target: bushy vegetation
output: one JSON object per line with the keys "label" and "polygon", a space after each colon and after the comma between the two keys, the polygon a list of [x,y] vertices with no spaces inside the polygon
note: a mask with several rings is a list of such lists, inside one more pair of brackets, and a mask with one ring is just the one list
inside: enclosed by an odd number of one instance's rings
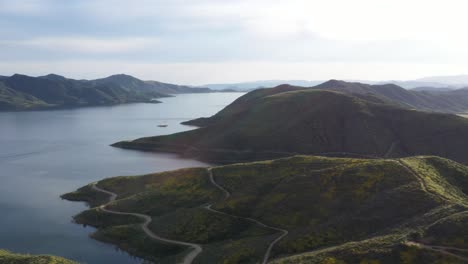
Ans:
{"label": "bushy vegetation", "polygon": [[94,238],[101,241],[115,244],[120,248],[136,256],[159,263],[159,261],[164,261],[167,263],[172,263],[167,261],[178,257],[179,254],[183,253],[186,249],[185,247],[169,244],[160,243],[147,236],[138,225],[126,224],[128,225],[120,225],[112,226],[100,229],[91,236]]}
{"label": "bushy vegetation", "polygon": [[352,242],[328,248],[294,256],[281,258],[272,262],[272,264],[287,264],[291,263],[298,264],[436,264],[461,264],[466,262],[455,257],[414,246],[409,246],[404,244],[401,238],[393,236],[384,236],[358,242]]}
{"label": "bushy vegetation", "polygon": [[91,185],[87,185],[87,186],[82,187],[76,191],[68,193],[61,195],[61,199],[66,199],[72,201],[82,201],[86,202],[89,206],[94,207],[98,205],[103,204],[107,202],[109,198],[106,194],[99,192],[94,191],[91,187]]}
{"label": "bushy vegetation", "polygon": [[[406,219],[420,215],[441,204],[441,202],[433,199],[426,193],[420,190],[416,178],[397,162],[392,160],[374,160],[340,159],[298,156],[274,161],[232,165],[215,168],[213,172],[219,182],[234,194],[226,202],[216,203],[216,208],[233,214],[255,217],[269,224],[287,229],[291,232],[275,249],[276,254],[288,254],[343,243],[347,241],[363,239],[371,234],[383,229],[398,225]],[[404,206],[412,203],[411,207]]]}
{"label": "bushy vegetation", "polygon": [[464,212],[454,215],[436,223],[436,224],[429,227],[420,240],[426,243],[430,244],[434,244],[467,249],[467,253],[466,251],[465,254],[468,258],[468,210]]}
{"label": "bushy vegetation", "polygon": [[59,257],[52,256],[46,255],[33,255],[19,254],[15,254],[5,250],[0,250],[0,263],[11,264],[76,264],[78,263]]}
{"label": "bushy vegetation", "polygon": [[204,244],[212,243],[214,241],[234,240],[248,236],[265,236],[276,233],[269,230],[265,230],[250,222],[238,218],[230,217],[198,207],[189,209],[180,209],[155,219],[151,224],[151,229],[157,233],[167,237],[171,237],[180,240]]}

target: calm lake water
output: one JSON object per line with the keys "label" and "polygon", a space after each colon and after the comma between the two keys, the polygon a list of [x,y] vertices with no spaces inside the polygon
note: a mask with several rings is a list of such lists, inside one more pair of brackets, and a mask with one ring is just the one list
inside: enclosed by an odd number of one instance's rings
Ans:
{"label": "calm lake water", "polygon": [[[147,136],[166,134],[193,129],[179,124],[180,122],[199,117],[212,115],[237,98],[242,93],[215,93],[213,94],[188,94],[170,98],[161,99],[162,104],[134,104],[106,107],[99,107],[51,111],[6,113],[0,113],[0,248],[22,253],[58,255],[84,263],[137,263],[138,261],[124,253],[116,251],[114,246],[93,240],[87,236],[94,230],[71,223],[72,216],[87,208],[83,203],[75,203],[61,200],[59,196],[91,182],[108,177],[122,175],[132,175],[190,167],[208,165],[197,161],[178,158],[174,155],[149,153],[113,148],[108,145],[117,141]],[[158,124],[168,124],[167,128],[159,128]]]}

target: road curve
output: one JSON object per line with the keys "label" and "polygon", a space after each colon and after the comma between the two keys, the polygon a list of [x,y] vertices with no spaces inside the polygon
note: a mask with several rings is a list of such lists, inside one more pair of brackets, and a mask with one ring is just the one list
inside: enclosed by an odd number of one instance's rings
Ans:
{"label": "road curve", "polygon": [[157,235],[151,231],[148,227],[152,220],[150,216],[142,214],[136,213],[122,212],[106,209],[106,206],[117,198],[117,194],[100,188],[96,186],[96,183],[93,183],[91,186],[93,190],[105,193],[109,195],[109,198],[107,203],[99,206],[98,208],[103,211],[107,213],[115,214],[120,215],[128,215],[135,216],[145,221],[141,225],[142,230],[146,233],[145,234],[154,239],[166,243],[185,246],[193,248],[191,252],[185,256],[181,264],[191,264],[196,257],[203,251],[201,245],[180,241],[169,239],[164,238]]}
{"label": "road curve", "polygon": [[[275,244],[277,243],[287,235],[288,235],[288,231],[286,230],[270,226],[263,223],[258,220],[252,218],[248,218],[229,214],[213,209],[212,208],[212,204],[210,204],[204,207],[204,208],[210,211],[228,216],[246,220],[257,224],[265,228],[273,230],[279,232],[281,232],[281,235],[271,242],[268,247],[267,250],[264,255],[263,259],[262,264],[264,264],[268,263],[269,258],[271,254],[271,252]],[[225,194],[225,199],[228,199],[231,195],[231,193],[215,181],[212,171],[212,167],[207,169],[211,183],[219,189]]]}

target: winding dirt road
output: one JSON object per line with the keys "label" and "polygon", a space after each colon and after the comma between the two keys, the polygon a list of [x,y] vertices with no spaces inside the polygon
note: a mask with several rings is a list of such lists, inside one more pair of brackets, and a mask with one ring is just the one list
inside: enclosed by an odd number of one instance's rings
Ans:
{"label": "winding dirt road", "polygon": [[[212,204],[210,204],[204,207],[204,208],[210,211],[228,216],[246,220],[252,222],[265,228],[273,230],[279,232],[281,232],[281,235],[271,242],[268,247],[267,250],[264,255],[263,259],[262,264],[264,264],[268,263],[269,258],[271,254],[271,252],[275,244],[285,237],[287,234],[288,236],[288,231],[283,229],[278,228],[267,225],[255,219],[238,216],[229,214],[213,209],[212,208]],[[225,195],[224,199],[228,199],[231,195],[231,193],[224,188],[215,181],[212,171],[212,167],[207,169],[209,176],[210,180],[213,185],[222,191]]]}
{"label": "winding dirt road", "polygon": [[153,233],[148,227],[152,220],[150,216],[142,214],[136,213],[122,212],[106,209],[106,206],[117,198],[117,194],[100,188],[96,186],[96,183],[93,183],[91,186],[93,190],[105,193],[109,195],[109,198],[107,203],[99,206],[98,208],[103,211],[107,213],[115,214],[120,215],[128,215],[135,216],[145,221],[140,225],[145,234],[154,239],[162,242],[172,244],[185,246],[193,248],[191,252],[185,256],[181,264],[191,264],[196,257],[203,251],[201,245],[180,241],[168,239],[159,236]]}
{"label": "winding dirt road", "polygon": [[[185,246],[193,248],[191,252],[184,257],[182,264],[191,264],[193,261],[203,250],[202,246],[197,244],[174,240],[164,238],[157,235],[151,231],[148,227],[152,220],[150,216],[144,214],[127,212],[114,211],[106,208],[107,204],[108,205],[117,199],[117,194],[98,187],[95,182],[91,186],[93,190],[109,195],[108,202],[97,207],[104,212],[119,215],[129,215],[137,217],[145,221],[141,225],[142,230],[150,237],[161,242]],[[213,209],[211,204],[203,206],[203,208],[212,212],[225,215],[231,217],[247,220],[265,228],[282,233],[270,243],[263,257],[262,264],[268,263],[273,247],[277,243],[287,235],[288,235],[288,231],[286,230],[270,226],[263,223],[256,219],[238,216],[229,214]],[[224,193],[224,199],[228,199],[232,194],[215,181],[212,171],[212,168],[207,168],[210,181],[213,185]]]}

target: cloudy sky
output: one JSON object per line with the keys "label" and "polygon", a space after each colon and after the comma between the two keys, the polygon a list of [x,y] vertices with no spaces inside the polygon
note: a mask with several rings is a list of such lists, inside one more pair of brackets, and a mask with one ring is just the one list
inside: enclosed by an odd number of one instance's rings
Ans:
{"label": "cloudy sky", "polygon": [[117,73],[128,73],[140,78],[185,84],[196,84],[274,79],[364,79],[371,80],[412,79],[433,75],[445,75],[468,74],[468,37],[466,33],[468,0],[321,0],[132,0],[0,0],[0,75],[9,75],[17,72],[32,75],[39,75],[53,72],[75,78],[95,78]]}

